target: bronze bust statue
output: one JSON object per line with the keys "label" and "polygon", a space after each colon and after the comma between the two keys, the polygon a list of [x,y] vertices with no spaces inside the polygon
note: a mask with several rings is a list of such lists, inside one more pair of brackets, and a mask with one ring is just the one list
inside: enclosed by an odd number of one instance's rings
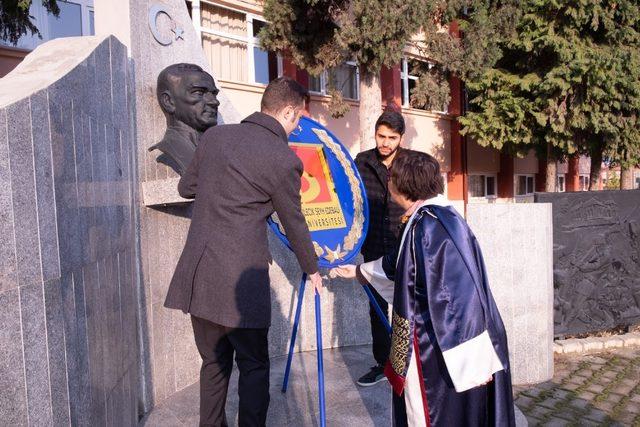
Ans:
{"label": "bronze bust statue", "polygon": [[217,124],[217,111],[219,104],[217,97],[219,91],[216,87],[212,76],[204,71],[200,66],[194,64],[181,63],[167,66],[159,75],[157,82],[157,98],[167,120],[167,129],[163,138],[160,142],[150,147],[149,151],[157,149],[163,153],[157,157],[157,161],[172,167],[180,176],[184,173],[194,154],[200,135],[209,128]]}

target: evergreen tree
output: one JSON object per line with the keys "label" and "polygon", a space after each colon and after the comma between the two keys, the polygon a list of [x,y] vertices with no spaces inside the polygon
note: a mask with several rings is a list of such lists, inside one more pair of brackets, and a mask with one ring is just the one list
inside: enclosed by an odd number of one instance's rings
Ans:
{"label": "evergreen tree", "polygon": [[603,156],[627,169],[640,160],[640,141],[638,133],[638,113],[640,106],[640,9],[637,1],[579,0],[560,2],[553,0],[525,0],[520,3],[521,14],[513,32],[504,32],[498,42],[501,57],[494,66],[466,80],[471,93],[471,111],[460,119],[465,132],[481,144],[521,152],[534,148],[548,159],[547,190],[555,191],[555,160],[576,153],[590,154],[592,161],[590,188],[594,188]]}
{"label": "evergreen tree", "polygon": [[[429,64],[417,63],[412,72],[420,77],[410,99],[411,104],[417,107],[441,111],[445,110],[450,101],[450,89],[449,84],[451,77],[455,76],[465,81],[476,79],[488,68],[494,65],[502,54],[498,41],[513,33],[515,24],[519,17],[518,1],[449,0],[437,2],[436,12],[423,27],[416,44],[424,57],[429,58]],[[436,23],[455,23],[450,26],[460,31],[444,31],[443,26]]]}
{"label": "evergreen tree", "polygon": [[[288,54],[296,65],[316,75],[347,60],[355,60],[359,66],[360,84],[359,88],[360,100],[359,116],[360,120],[360,148],[365,149],[372,145],[375,121],[381,111],[381,95],[379,73],[382,66],[393,66],[400,62],[405,45],[433,15],[439,1],[430,0],[264,0],[264,14],[269,24],[260,32],[261,43],[266,49]],[[337,91],[333,87],[330,94],[337,95]]]}
{"label": "evergreen tree", "polygon": [[[33,35],[41,36],[40,32],[34,23],[33,18],[29,13],[32,0],[0,0],[0,39],[7,41],[15,45],[20,37],[27,34],[28,31]],[[57,4],[57,0],[42,0],[43,5],[47,11],[57,17],[59,14],[59,8]]]}

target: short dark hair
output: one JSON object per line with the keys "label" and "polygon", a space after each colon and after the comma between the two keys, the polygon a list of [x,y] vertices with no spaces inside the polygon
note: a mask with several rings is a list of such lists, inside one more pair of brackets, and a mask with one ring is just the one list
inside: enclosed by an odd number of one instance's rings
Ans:
{"label": "short dark hair", "polygon": [[405,131],[405,123],[404,119],[400,113],[390,110],[386,110],[377,120],[375,126],[376,132],[382,124],[401,135],[404,135]]}
{"label": "short dark hair", "polygon": [[287,77],[280,77],[271,81],[266,88],[262,97],[261,104],[261,110],[264,112],[276,113],[288,106],[299,106],[306,102],[309,96],[306,88],[291,78]]}
{"label": "short dark hair", "polygon": [[433,197],[444,192],[444,182],[440,172],[440,166],[437,160],[429,154],[413,150],[405,149],[398,153],[391,166],[391,173],[390,177],[397,191],[412,201],[425,200]]}
{"label": "short dark hair", "polygon": [[157,81],[157,87],[156,91],[158,99],[162,93],[170,89],[170,85],[169,80],[173,77],[178,77],[186,72],[200,72],[205,73],[203,69],[199,66],[195,64],[185,63],[179,63],[170,65],[161,71],[158,76]]}

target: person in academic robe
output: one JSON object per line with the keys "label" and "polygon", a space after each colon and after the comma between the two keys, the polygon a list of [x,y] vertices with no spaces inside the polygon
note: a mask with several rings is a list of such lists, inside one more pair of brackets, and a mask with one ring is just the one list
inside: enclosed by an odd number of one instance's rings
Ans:
{"label": "person in academic robe", "polygon": [[390,357],[385,366],[385,373],[393,388],[393,417],[395,426],[515,426],[515,421],[506,333],[498,310],[489,288],[483,260],[478,242],[465,221],[442,197],[444,186],[437,160],[425,153],[405,149],[395,160],[391,169],[389,189],[394,200],[406,210],[400,244],[394,252],[379,259],[356,266],[347,265],[333,269],[330,275],[350,278],[357,277],[361,284],[371,284],[392,306],[392,343]]}

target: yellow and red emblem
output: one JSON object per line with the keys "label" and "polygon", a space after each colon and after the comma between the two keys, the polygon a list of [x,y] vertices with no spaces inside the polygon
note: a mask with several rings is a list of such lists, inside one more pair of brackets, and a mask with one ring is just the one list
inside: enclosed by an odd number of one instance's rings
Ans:
{"label": "yellow and red emblem", "polygon": [[342,228],[347,226],[341,206],[335,188],[334,182],[324,154],[322,144],[312,144],[290,143],[290,147],[302,161],[304,170],[301,180],[301,192],[302,210],[310,230],[315,231]]}

